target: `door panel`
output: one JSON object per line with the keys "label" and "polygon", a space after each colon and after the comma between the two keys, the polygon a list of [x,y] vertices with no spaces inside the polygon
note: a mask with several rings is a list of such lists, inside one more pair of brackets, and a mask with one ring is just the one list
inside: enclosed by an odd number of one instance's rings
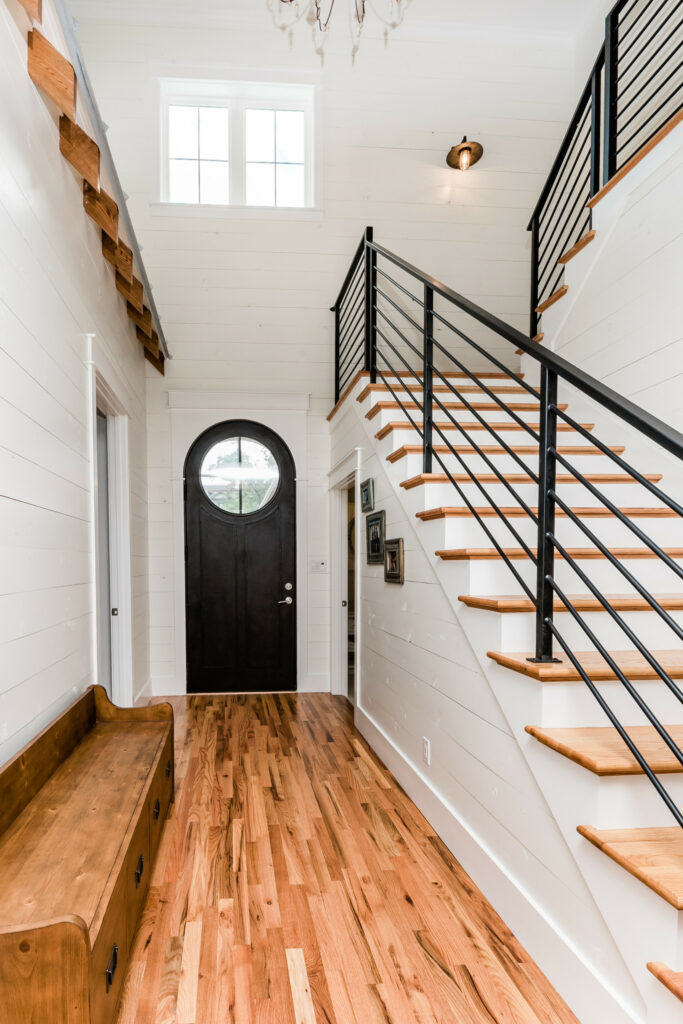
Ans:
{"label": "door panel", "polygon": [[[187,457],[185,469],[186,591],[188,692],[244,692],[296,689],[295,488],[293,457],[282,440],[267,428],[249,421],[231,421],[211,428],[196,441]],[[291,604],[282,603],[291,596]]]}

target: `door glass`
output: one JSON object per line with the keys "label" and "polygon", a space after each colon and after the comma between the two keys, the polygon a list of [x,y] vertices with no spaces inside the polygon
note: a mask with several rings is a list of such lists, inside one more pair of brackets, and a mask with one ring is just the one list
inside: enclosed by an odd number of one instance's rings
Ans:
{"label": "door glass", "polygon": [[254,513],[267,505],[277,492],[280,476],[277,463],[271,451],[261,443],[248,437],[232,437],[218,442],[206,453],[201,466],[200,477],[203,489],[210,501],[221,510],[238,515]]}

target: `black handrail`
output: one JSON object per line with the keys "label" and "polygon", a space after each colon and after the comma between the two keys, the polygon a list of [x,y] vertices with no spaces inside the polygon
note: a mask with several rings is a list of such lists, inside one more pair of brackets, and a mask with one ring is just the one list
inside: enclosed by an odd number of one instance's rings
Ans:
{"label": "black handrail", "polygon": [[[546,663],[554,660],[554,644],[576,669],[679,824],[683,826],[681,812],[590,677],[557,621],[558,606],[576,624],[677,759],[683,764],[683,753],[576,605],[576,601],[555,578],[558,560],[572,571],[608,621],[682,704],[683,694],[661,655],[651,650],[632,624],[579,564],[580,557],[557,537],[556,517],[570,524],[626,583],[642,608],[655,612],[658,628],[672,632],[680,644],[683,631],[663,597],[659,597],[620,559],[588,524],[592,508],[615,519],[664,569],[683,579],[678,553],[670,553],[637,522],[639,510],[625,511],[603,490],[611,475],[600,483],[573,464],[573,456],[589,450],[611,460],[620,478],[640,487],[656,502],[655,515],[664,514],[683,524],[683,505],[613,448],[592,434],[592,425],[579,423],[558,400],[559,387],[575,389],[671,456],[683,461],[683,434],[552,351],[538,345],[515,328],[378,243],[367,228],[333,310],[338,329],[340,315],[363,324],[360,337],[347,343],[341,362],[337,361],[336,395],[361,367],[373,384],[379,379],[413,430],[422,438],[423,471],[428,481],[435,461],[469,515],[475,520],[528,599],[535,616],[535,650],[530,660]],[[540,387],[535,387],[509,369],[509,363],[451,319],[455,315],[472,321],[527,355],[539,366]],[[467,347],[480,366],[484,359],[535,401],[506,404],[507,390],[481,381],[459,349]],[[505,436],[510,431],[525,431],[534,444],[524,452],[538,458],[535,465],[524,462]],[[567,482],[587,496],[590,506],[576,510],[560,492]],[[500,536],[504,529],[534,572],[533,582],[520,567]],[[489,457],[495,452],[511,459],[519,467],[512,478]],[[568,430],[588,443],[589,448],[562,447],[559,437]],[[486,417],[468,392],[473,384],[488,401]],[[474,456],[485,468],[485,476],[473,470],[467,456]],[[476,443],[475,431],[486,431],[486,443]],[[521,413],[534,416],[538,408],[538,422],[528,422]],[[537,541],[534,549],[528,533],[530,524]],[[467,388],[453,378],[465,378]],[[449,374],[444,363],[458,372]]]}

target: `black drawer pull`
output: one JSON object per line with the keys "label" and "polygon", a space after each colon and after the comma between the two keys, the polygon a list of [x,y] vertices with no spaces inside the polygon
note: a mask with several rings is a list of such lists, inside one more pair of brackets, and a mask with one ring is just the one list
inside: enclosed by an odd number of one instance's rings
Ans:
{"label": "black drawer pull", "polygon": [[166,777],[169,778],[171,777],[172,763],[170,759],[167,763],[166,768]]}
{"label": "black drawer pull", "polygon": [[144,868],[144,857],[141,853],[135,872],[136,887],[139,886],[142,876]]}
{"label": "black drawer pull", "polygon": [[160,803],[159,799],[157,799],[154,806],[153,811],[153,816],[155,821],[158,821],[160,814]]}
{"label": "black drawer pull", "polygon": [[106,984],[106,992],[108,993],[113,983],[114,976],[118,965],[118,945],[114,944],[110,958],[105,972]]}

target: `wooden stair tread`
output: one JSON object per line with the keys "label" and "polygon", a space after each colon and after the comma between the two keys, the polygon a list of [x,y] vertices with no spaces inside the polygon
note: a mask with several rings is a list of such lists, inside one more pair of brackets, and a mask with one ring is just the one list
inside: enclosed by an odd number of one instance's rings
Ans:
{"label": "wooden stair tread", "polygon": [[[595,774],[601,776],[643,775],[642,769],[616,730],[611,727],[565,728],[545,728],[527,725],[526,732],[545,745]],[[655,773],[683,773],[683,767],[652,726],[631,726],[624,729]],[[683,725],[666,725],[666,730],[678,746],[683,750]]]}
{"label": "wooden stair tread", "polygon": [[544,312],[562,298],[567,293],[568,289],[568,285],[564,285],[535,308],[535,312],[540,313]]}
{"label": "wooden stair tread", "polygon": [[[450,476],[446,473],[423,473],[401,482],[400,486],[405,489],[411,489],[431,483],[448,483],[452,481],[459,483],[473,483],[472,477],[465,473],[454,473]],[[632,477],[625,473],[600,473],[598,474],[584,474],[585,478],[590,482],[598,484],[622,484],[638,482]],[[503,479],[512,484],[534,484],[533,478],[529,474],[515,473],[502,473]],[[474,478],[483,483],[495,484],[501,482],[495,474],[489,473],[473,473]],[[571,474],[557,474],[556,483],[572,483],[579,482],[577,477]],[[655,483],[661,481],[663,474],[643,474],[648,481]]]}
{"label": "wooden stair tread", "polygon": [[[449,421],[435,421],[434,427],[442,431],[451,431],[461,429],[467,431],[487,431],[491,429],[499,431],[527,432],[525,427],[513,421],[505,422],[490,422],[486,425],[478,422],[462,421],[457,425]],[[422,420],[415,420],[415,426],[411,422],[407,421],[393,421],[385,425],[375,434],[375,438],[380,440],[395,430],[407,430],[414,431],[416,427],[421,430],[423,426]],[[558,433],[564,433],[575,432],[573,427],[566,423],[558,423],[557,428]],[[536,432],[541,428],[538,422],[530,422],[525,426]],[[581,423],[580,426],[587,431],[591,431],[595,428],[593,423]]]}
{"label": "wooden stair tread", "polygon": [[675,996],[683,1002],[683,972],[678,972],[674,971],[662,962],[647,962],[647,969]]}
{"label": "wooden stair tread", "polygon": [[[450,410],[456,410],[469,411],[470,409],[482,412],[489,412],[501,415],[505,410],[493,402],[472,402],[467,405],[462,402],[450,401],[448,402],[440,402],[440,407]],[[377,401],[365,414],[365,419],[372,419],[384,410],[395,410],[399,409],[418,410],[422,411],[422,406],[412,401],[399,402],[395,400]],[[512,411],[519,412],[538,412],[540,407],[538,402],[507,402],[506,407]],[[569,407],[565,404],[559,404],[557,408],[564,411]]]}
{"label": "wooden stair tread", "polygon": [[[494,394],[528,395],[533,398],[524,387],[512,385],[492,385],[487,389]],[[371,395],[380,394],[390,394],[389,387],[385,384],[368,384],[356,398],[357,402],[362,402]],[[477,394],[485,397],[487,392],[475,384],[463,384],[456,387],[458,391],[465,394]],[[434,384],[432,390],[436,393],[453,393],[452,389],[447,385]],[[418,378],[415,383],[409,385],[412,391],[423,391],[422,383]]]}
{"label": "wooden stair tread", "polygon": [[[521,595],[504,595],[488,596],[460,595],[458,599],[469,607],[502,613],[520,613],[535,612],[535,607],[531,600]],[[643,598],[635,595],[605,594],[604,598],[611,607],[618,611],[652,611],[651,605]],[[593,595],[581,594],[568,594],[567,597],[577,611],[604,611],[603,605]],[[683,593],[679,594],[652,594],[653,598],[666,610],[683,610]],[[564,612],[568,609],[559,599],[555,599],[553,609],[557,612]]]}
{"label": "wooden stair tread", "polygon": [[[0,838],[0,926],[25,924],[61,914],[80,916],[91,928],[106,881],[114,866],[111,851],[120,849],[149,773],[149,766],[163,742],[167,727],[165,722],[138,722],[133,730],[127,722],[97,722],[75,749],[62,763]],[[101,836],[113,832],[120,840],[118,846],[112,842],[102,843]],[[73,834],[75,841],[67,850],[59,840],[66,834]],[[25,879],[42,879],[28,894]],[[40,833],[35,827],[36,820],[46,823]],[[97,792],[100,799],[93,801],[93,792]]]}
{"label": "wooden stair tread", "polygon": [[[604,454],[600,449],[594,446],[560,446],[557,450],[562,455],[572,455],[591,456]],[[403,445],[387,456],[386,460],[393,463],[410,454],[422,454],[424,450],[424,444]],[[510,445],[510,449],[516,454],[538,455],[538,446],[516,446]],[[499,445],[478,445],[479,450],[486,454],[507,454],[506,449]],[[453,449],[460,454],[477,454],[477,450],[472,445],[466,446],[453,445]],[[432,445],[433,451],[442,454],[449,454],[452,450],[446,445]],[[611,446],[610,451],[621,455],[625,450],[625,446]]]}
{"label": "wooden stair tread", "polygon": [[[424,521],[446,518],[468,517],[473,515],[466,506],[460,507],[441,507],[417,512],[416,517]],[[677,518],[677,514],[674,510],[664,507],[646,507],[642,508],[621,508],[620,512],[627,518]],[[610,517],[614,514],[604,506],[572,508],[574,515],[583,518],[599,518]],[[510,507],[501,507],[500,510],[506,518],[517,518],[528,517],[526,512],[520,505]],[[491,518],[497,515],[494,509],[489,506],[476,507],[476,512],[483,518]],[[563,509],[558,508],[555,513],[557,518],[567,517]],[[538,510],[532,507],[531,511],[536,515]]]}
{"label": "wooden stair tread", "polygon": [[[559,660],[553,663],[535,663],[528,660],[534,656],[532,652],[513,653],[488,651],[488,657],[505,667],[545,682],[580,680],[580,674],[565,655],[558,653],[554,656]],[[634,650],[609,652],[615,663],[629,680],[656,679],[661,678],[639,652]],[[575,652],[574,655],[588,676],[594,680],[608,680],[617,677],[600,653],[596,651]],[[652,655],[672,678],[683,678],[683,650],[667,650],[651,651]],[[616,601],[628,599],[615,598]]]}
{"label": "wooden stair tread", "polygon": [[679,827],[641,828],[613,830],[602,830],[587,826],[578,826],[578,832],[618,864],[668,902],[677,910],[683,910],[683,830]]}
{"label": "wooden stair tread", "polygon": [[[498,559],[503,558],[496,548],[460,548],[436,550],[435,555],[446,561],[468,561]],[[652,559],[660,557],[648,547],[637,548],[610,548],[610,553],[616,558],[621,560],[636,559]],[[597,548],[570,548],[566,549],[569,555],[576,560],[601,559],[607,557]],[[528,560],[529,556],[525,550],[520,548],[502,549],[509,560]],[[665,553],[672,559],[683,559],[683,548],[664,548]],[[562,554],[556,550],[554,558],[558,561],[564,560]],[[536,555],[536,548],[529,549]]]}
{"label": "wooden stair tread", "polygon": [[589,244],[592,242],[596,235],[596,231],[591,229],[562,255],[557,261],[558,264],[565,265]]}

